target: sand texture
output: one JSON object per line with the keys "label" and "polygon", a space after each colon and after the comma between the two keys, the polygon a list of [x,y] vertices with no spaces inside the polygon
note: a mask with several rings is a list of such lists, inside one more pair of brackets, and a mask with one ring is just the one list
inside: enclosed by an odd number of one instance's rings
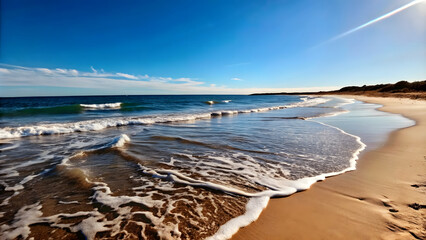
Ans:
{"label": "sand texture", "polygon": [[385,145],[379,148],[363,154],[357,165],[357,170],[326,179],[325,181],[314,184],[309,190],[295,194],[285,198],[272,199],[257,221],[239,231],[232,239],[238,240],[255,239],[401,239],[426,239],[426,223],[425,219],[426,211],[426,101],[415,100],[400,98],[387,98],[356,96],[345,96],[363,101],[385,105],[378,110],[399,114],[416,121],[416,126],[400,129],[391,133]]}

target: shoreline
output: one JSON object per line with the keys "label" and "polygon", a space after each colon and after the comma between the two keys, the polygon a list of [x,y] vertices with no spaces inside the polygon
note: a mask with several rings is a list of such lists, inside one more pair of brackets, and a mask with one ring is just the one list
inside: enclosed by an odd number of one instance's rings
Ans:
{"label": "shoreline", "polygon": [[384,146],[364,153],[357,162],[357,170],[328,178],[324,181],[315,183],[309,190],[293,194],[289,197],[272,199],[256,221],[238,231],[231,239],[377,239],[386,238],[421,239],[426,237],[424,200],[426,195],[426,165],[424,147],[426,140],[426,101],[421,101],[409,99],[372,97],[348,95],[338,95],[338,97],[352,98],[363,102],[384,105],[376,110],[399,114],[416,122],[414,126],[393,131],[388,137]]}

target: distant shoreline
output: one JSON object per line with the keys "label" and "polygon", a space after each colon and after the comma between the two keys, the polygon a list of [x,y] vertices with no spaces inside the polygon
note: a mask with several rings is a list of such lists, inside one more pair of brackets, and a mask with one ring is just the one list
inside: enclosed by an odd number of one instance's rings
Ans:
{"label": "distant shoreline", "polygon": [[375,97],[392,97],[399,98],[422,99],[426,99],[426,81],[421,81],[411,82],[401,81],[394,84],[390,84],[366,85],[360,87],[354,86],[350,86],[342,88],[338,90],[332,91],[308,92],[292,92],[270,93],[255,93],[250,95],[357,95]]}

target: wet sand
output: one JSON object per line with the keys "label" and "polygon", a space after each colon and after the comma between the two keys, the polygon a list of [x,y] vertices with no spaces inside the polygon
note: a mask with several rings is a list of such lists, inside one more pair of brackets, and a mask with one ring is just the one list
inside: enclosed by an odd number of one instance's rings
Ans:
{"label": "wet sand", "polygon": [[362,155],[357,165],[357,170],[326,179],[325,181],[314,184],[309,190],[295,194],[285,198],[272,199],[257,221],[242,229],[231,238],[236,240],[255,239],[404,239],[426,239],[426,107],[426,101],[415,100],[400,98],[387,98],[356,96],[343,96],[366,102],[385,105],[378,110],[399,114],[416,121],[416,126],[400,129],[390,134],[385,145]]}

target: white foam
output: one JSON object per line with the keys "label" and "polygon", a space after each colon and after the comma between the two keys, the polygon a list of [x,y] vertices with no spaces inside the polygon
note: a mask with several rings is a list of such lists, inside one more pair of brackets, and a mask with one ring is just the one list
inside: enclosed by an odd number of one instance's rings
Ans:
{"label": "white foam", "polygon": [[14,149],[20,146],[20,142],[16,142],[18,143],[15,143],[10,146],[5,147],[0,149],[0,152],[2,152]]}
{"label": "white foam", "polygon": [[50,155],[48,151],[41,153],[36,159],[27,161],[17,164],[18,163],[11,162],[11,164],[4,166],[3,165],[3,169],[0,169],[0,174],[6,174],[10,177],[17,176],[19,176],[19,172],[17,172],[17,169],[21,169],[29,166],[41,163],[46,162],[55,158],[55,156],[54,155]]}
{"label": "white foam", "polygon": [[253,111],[249,110],[239,110],[238,113],[250,113]]}
{"label": "white foam", "polygon": [[[233,171],[239,171],[240,175],[250,180],[256,179],[256,183],[268,189],[257,192],[250,192],[220,181],[222,179],[220,173],[216,176],[210,176],[213,181],[205,181],[192,178],[173,170],[153,169],[140,165],[143,173],[168,181],[173,186],[172,182],[180,183],[188,186],[209,188],[250,198],[246,206],[246,212],[242,215],[230,220],[223,225],[219,229],[210,239],[227,239],[237,232],[239,228],[246,226],[257,219],[262,211],[266,207],[270,197],[281,196],[287,196],[296,192],[307,189],[317,181],[323,180],[327,177],[355,169],[356,162],[359,152],[363,150],[365,146],[359,137],[349,134],[338,128],[317,122],[336,129],[344,134],[354,137],[361,146],[358,150],[354,152],[350,161],[350,167],[339,172],[323,174],[318,176],[299,179],[294,181],[281,178],[277,179],[267,171],[264,175],[251,172],[252,169],[260,168],[256,160],[249,156],[241,153],[232,155],[236,158],[244,158],[243,162],[234,162],[229,158],[221,156],[209,156],[210,161],[199,161],[191,155],[185,156],[200,164],[229,168]],[[130,212],[130,208],[122,205],[132,202],[143,204],[151,208],[167,206],[167,213],[171,213],[173,208],[173,202],[167,203],[161,200],[153,200],[150,193],[142,192],[149,196],[116,196],[112,194],[111,190],[106,183],[87,181],[94,185],[92,200],[108,206],[117,211],[120,216],[110,221],[106,220],[105,216],[96,210],[89,212],[79,212],[71,214],[59,214],[48,217],[41,217],[41,206],[36,204],[31,206],[15,216],[15,220],[12,225],[0,226],[6,240],[10,234],[12,239],[29,233],[29,225],[38,222],[46,222],[53,226],[69,229],[73,232],[81,231],[89,239],[93,239],[98,231],[112,231],[112,236],[118,231],[120,223],[135,214],[143,214],[149,219],[161,238],[179,238],[181,234],[178,227],[179,220],[176,224],[164,223],[164,216],[157,216],[153,213],[144,211],[138,212]],[[192,119],[194,115],[188,117],[180,115],[171,117],[119,119],[121,124],[140,121],[155,123],[161,121],[184,121],[188,119]],[[290,105],[249,110],[229,111],[235,114],[282,109],[286,107],[307,106],[321,102],[316,100],[311,101],[307,97],[304,102]],[[131,139],[123,133],[102,147],[121,147]],[[77,216],[87,216],[87,218],[75,225],[59,223],[62,217],[74,217]],[[27,221],[21,221],[26,216],[24,211],[34,214],[34,218]],[[180,164],[179,160],[172,158],[168,164],[172,166]],[[286,171],[271,164],[270,171]],[[203,115],[195,115],[201,118],[210,118],[214,113],[208,113]],[[196,208],[192,214],[197,214],[202,217],[203,213],[200,208]],[[209,175],[201,169],[198,173],[202,176]],[[133,190],[143,190],[145,186],[139,186]],[[76,201],[66,202],[58,202],[62,204],[72,204]],[[162,187],[166,190],[173,190],[174,187]],[[219,111],[220,115],[227,111]],[[138,223],[144,228],[144,223]],[[184,199],[180,201],[188,201]]]}
{"label": "white foam", "polygon": [[[89,240],[94,239],[97,232],[110,230],[109,226],[115,223],[112,221],[106,221],[103,214],[99,213],[97,210],[88,212],[78,212],[69,214],[67,213],[62,213],[46,217],[42,217],[42,206],[39,202],[34,204],[22,207],[15,216],[14,222],[10,225],[3,224],[0,228],[0,235],[1,239],[17,239],[20,235],[23,239],[27,239],[30,233],[30,225],[37,223],[47,223],[54,227],[67,228],[73,232],[81,231]],[[59,223],[63,217],[64,218],[80,217],[81,216],[89,216],[86,219],[82,220],[79,224],[75,225]]]}
{"label": "white foam", "polygon": [[[205,113],[172,115],[163,115],[144,117],[136,117],[108,118],[91,120],[68,123],[44,124],[32,126],[12,127],[7,127],[0,129],[0,139],[15,138],[30,136],[61,134],[67,134],[77,132],[98,131],[107,128],[130,125],[141,125],[186,121],[211,118],[213,116],[218,116],[219,112],[209,112]],[[325,98],[310,98],[303,101],[283,106],[268,107],[246,110],[232,110],[220,111],[220,115],[234,115],[239,113],[258,112],[283,109],[283,108],[304,107],[312,106],[324,103],[330,100]]]}
{"label": "white foam", "polygon": [[[282,169],[274,168],[268,168],[270,172],[260,173],[262,172],[252,171],[254,169],[259,169],[255,160],[249,156],[241,153],[233,155],[236,157],[244,157],[243,165],[228,158],[212,156],[208,157],[216,162],[202,161],[196,161],[210,169],[220,166],[221,169],[230,169],[222,173],[228,175],[234,171],[237,171],[251,182],[267,187],[267,189],[257,192],[250,192],[231,186],[225,182],[221,182],[222,176],[220,172],[215,171],[217,175],[214,182],[203,180],[198,180],[171,169],[151,169],[138,164],[144,173],[164,180],[196,187],[208,188],[232,194],[248,197],[251,199],[246,207],[246,213],[231,220],[222,226],[217,233],[209,239],[228,239],[241,227],[245,226],[257,219],[261,212],[266,206],[269,198],[287,196],[299,191],[309,189],[315,182],[324,180],[325,178],[356,169],[356,161],[360,152],[365,149],[365,145],[359,137],[345,132],[341,129],[318,122],[318,123],[337,130],[343,134],[353,137],[359,145],[359,148],[354,151],[349,161],[349,166],[341,171],[326,173],[311,177],[307,177],[295,180],[289,180],[281,177],[277,178],[272,175],[273,171],[283,171]],[[202,176],[214,177],[209,173],[201,169],[196,172]],[[181,163],[174,159],[177,165]],[[194,167],[201,167],[197,163]]]}
{"label": "white foam", "polygon": [[0,226],[1,233],[0,237],[3,239],[16,239],[21,235],[23,239],[27,239],[30,233],[31,233],[30,229],[30,225],[38,222],[40,217],[42,216],[42,212],[40,211],[41,207],[38,202],[36,204],[25,206],[19,210],[15,215],[15,221],[10,225],[4,225],[6,224]]}
{"label": "white foam", "polygon": [[[97,233],[95,232],[104,231],[103,227],[110,225],[115,225],[116,229],[110,227],[106,230],[113,230],[112,234],[114,237],[114,231],[119,233],[119,224],[130,216],[137,214],[143,214],[152,222],[151,226],[158,231],[157,232],[161,239],[178,239],[181,234],[178,228],[178,224],[168,223],[164,222],[166,215],[157,216],[148,211],[141,211],[131,212],[131,208],[127,207],[122,207],[122,205],[132,202],[142,204],[150,208],[156,207],[159,208],[164,207],[164,201],[160,200],[154,200],[152,197],[153,192],[144,192],[149,195],[145,196],[127,196],[123,195],[119,196],[113,196],[112,192],[106,183],[100,182],[93,182],[95,192],[92,198],[98,202],[108,206],[117,211],[120,216],[109,222],[100,222],[98,217],[88,222],[95,226],[90,226],[86,232],[82,232],[89,238]],[[171,212],[174,208],[173,203],[169,203],[167,206],[167,212]],[[139,222],[137,224],[145,228],[146,223]],[[80,225],[84,227],[83,221]],[[76,229],[72,231],[78,230]]]}
{"label": "white foam", "polygon": [[331,98],[324,98],[321,97],[317,98],[301,98],[302,102],[297,102],[289,105],[286,107],[308,107],[317,105],[325,103],[331,100]]}
{"label": "white foam", "polygon": [[97,232],[107,231],[111,229],[110,228],[105,226],[109,222],[104,219],[102,220],[104,221],[99,221],[99,217],[95,216],[94,217],[90,217],[83,220],[77,225],[70,227],[70,231],[76,232],[80,231],[85,235],[88,240],[90,240],[94,239]]}
{"label": "white foam", "polygon": [[28,175],[28,176],[23,179],[18,183],[17,183],[13,186],[9,186],[6,182],[2,181],[0,183],[5,186],[5,191],[13,191],[14,193],[10,196],[3,200],[0,206],[5,206],[9,204],[10,199],[11,199],[15,196],[17,196],[20,192],[20,191],[24,189],[24,184],[25,184],[33,180],[33,179],[42,175],[54,168],[55,167],[52,168],[43,170],[43,171],[37,174]]}
{"label": "white foam", "polygon": [[351,112],[347,110],[340,110],[342,111],[337,111],[329,113],[322,114],[314,117],[305,117],[301,119],[306,120],[307,120],[319,118],[324,117],[330,117],[337,116],[343,114]]}
{"label": "white foam", "polygon": [[145,125],[149,124],[173,122],[194,120],[211,117],[210,113],[205,113],[201,114],[172,115],[135,118],[109,118],[99,119],[69,123],[45,124],[33,126],[26,126],[14,128],[7,127],[0,130],[0,139],[9,138],[13,138],[31,136],[62,134],[67,134],[77,132],[98,131],[106,128],[130,125]]}
{"label": "white foam", "polygon": [[233,100],[224,100],[221,102],[228,103],[232,101]]}
{"label": "white foam", "polygon": [[238,114],[238,111],[232,110],[228,111],[223,111],[221,112],[223,116],[224,115],[231,115]]}
{"label": "white foam", "polygon": [[[0,239],[15,239],[20,236],[24,239],[28,238],[30,231],[30,225],[37,223],[46,223],[53,227],[68,229],[72,232],[81,232],[89,240],[94,239],[97,232],[110,231],[112,238],[119,233],[124,233],[127,237],[127,232],[121,229],[121,223],[131,218],[135,214],[144,214],[147,218],[151,220],[150,226],[156,230],[161,239],[174,239],[174,237],[181,235],[177,224],[168,223],[164,223],[165,215],[159,216],[155,215],[148,211],[131,212],[131,207],[123,207],[122,205],[132,202],[142,204],[150,208],[157,208],[164,207],[164,201],[160,200],[154,200],[151,192],[145,192],[144,196],[114,196],[111,190],[106,183],[100,182],[93,182],[86,178],[86,182],[93,185],[94,195],[93,193],[92,200],[108,206],[116,211],[118,216],[111,220],[107,220],[106,216],[95,209],[91,211],[83,211],[72,213],[61,213],[54,215],[43,217],[42,209],[42,205],[38,203],[22,207],[15,216],[13,223],[9,225],[3,224],[0,228]],[[86,217],[82,221],[77,224],[73,223],[63,223],[62,219],[74,218],[76,217]],[[75,201],[67,202],[59,201],[60,204],[78,204],[79,202]],[[170,212],[174,209],[173,203],[169,203],[167,211]],[[139,222],[134,222],[145,229],[147,223]]]}
{"label": "white foam", "polygon": [[57,203],[62,204],[68,205],[71,204],[79,204],[79,202],[77,201],[67,201],[69,202],[65,201],[60,201]]}
{"label": "white foam", "polygon": [[115,102],[117,103],[113,103],[95,104],[80,104],[81,107],[86,108],[89,110],[104,109],[117,109],[121,108],[121,102]]}
{"label": "white foam", "polygon": [[349,104],[355,103],[356,101],[355,99],[347,98],[335,97],[338,98],[343,101],[341,102],[343,103],[340,103],[335,106],[335,108],[343,106]]}
{"label": "white foam", "polygon": [[244,214],[230,220],[220,227],[218,231],[212,236],[207,238],[206,240],[222,240],[229,239],[241,228],[247,226],[258,218],[263,210],[267,205],[269,201],[269,197],[263,196],[265,197],[254,197],[250,199],[246,206],[246,210]]}
{"label": "white foam", "polygon": [[109,144],[105,145],[105,147],[115,147],[117,148],[122,147],[127,143],[131,141],[127,134],[121,134],[121,135],[113,139]]}

